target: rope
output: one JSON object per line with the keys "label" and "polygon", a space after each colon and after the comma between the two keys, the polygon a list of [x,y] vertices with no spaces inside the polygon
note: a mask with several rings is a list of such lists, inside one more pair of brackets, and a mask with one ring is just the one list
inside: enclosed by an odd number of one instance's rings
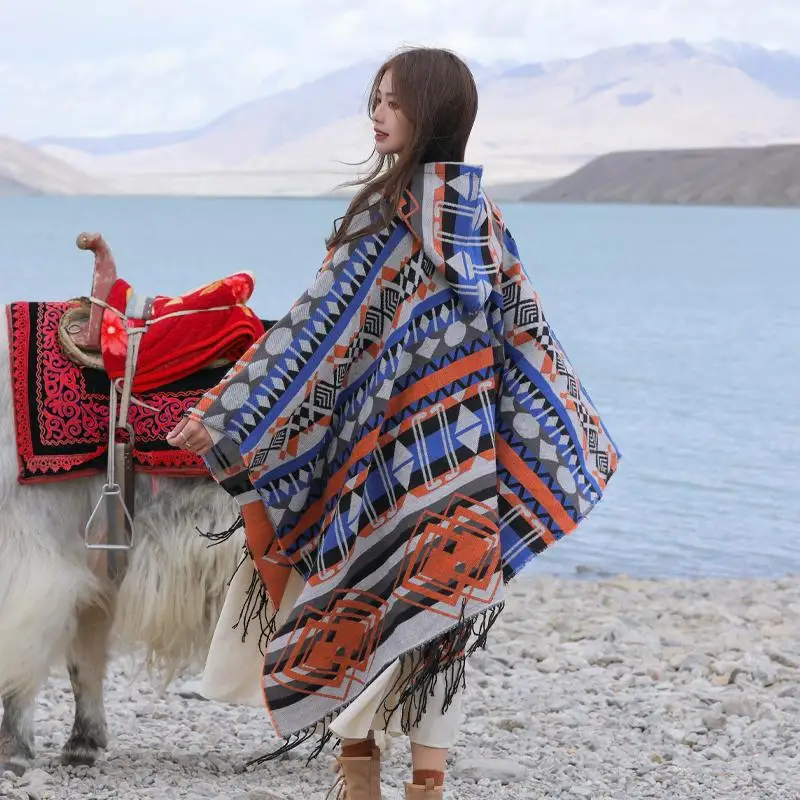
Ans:
{"label": "rope", "polygon": [[[229,310],[233,308],[249,308],[245,303],[236,303],[238,304],[198,309],[187,309],[171,312],[152,319],[144,320],[144,328],[162,321],[182,316],[186,316],[195,314]],[[129,317],[123,312],[111,306],[105,301],[95,297],[89,297],[88,300],[91,304],[97,305],[112,312],[125,321],[129,321]]]}

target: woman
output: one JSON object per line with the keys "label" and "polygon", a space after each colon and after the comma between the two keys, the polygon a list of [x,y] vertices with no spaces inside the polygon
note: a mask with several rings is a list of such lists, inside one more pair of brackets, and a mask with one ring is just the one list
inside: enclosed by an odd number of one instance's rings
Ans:
{"label": "woman", "polygon": [[[447,51],[423,48],[405,51],[388,60],[377,73],[369,96],[377,162],[329,240],[327,258],[310,288],[169,436],[170,443],[203,454],[212,474],[240,503],[252,567],[230,587],[229,599],[240,613],[222,613],[204,680],[218,699],[241,699],[256,686],[287,748],[318,734],[322,744],[333,734],[343,741],[339,760],[341,796],[350,800],[378,800],[380,756],[372,732],[404,730],[411,737],[413,773],[406,798],[442,799],[446,755],[457,737],[466,657],[484,641],[503,604],[504,586],[536,554],[573,529],[598,501],[617,465],[619,455],[544,316],[501,215],[481,190],[482,169],[462,163],[477,109],[477,90],[467,65]],[[230,628],[237,619],[245,624],[259,617],[266,649],[257,674],[235,670]]]}

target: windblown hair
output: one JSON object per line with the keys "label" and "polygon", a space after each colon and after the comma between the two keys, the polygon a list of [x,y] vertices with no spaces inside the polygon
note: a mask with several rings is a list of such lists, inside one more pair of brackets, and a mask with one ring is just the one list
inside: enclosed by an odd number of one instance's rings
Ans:
{"label": "windblown hair", "polygon": [[[400,109],[412,125],[412,138],[409,146],[399,155],[382,155],[373,150],[374,164],[365,177],[345,185],[362,186],[352,200],[344,216],[336,220],[333,232],[325,243],[330,250],[361,237],[375,233],[389,223],[419,164],[432,161],[463,161],[468,140],[477,114],[478,104],[477,90],[473,76],[467,65],[451,51],[435,48],[411,48],[395,54],[381,66],[374,78],[370,89],[368,106],[370,118],[378,104],[377,95],[381,80],[391,70],[393,89]],[[377,205],[381,216],[369,226],[354,229],[353,220],[361,211]]]}

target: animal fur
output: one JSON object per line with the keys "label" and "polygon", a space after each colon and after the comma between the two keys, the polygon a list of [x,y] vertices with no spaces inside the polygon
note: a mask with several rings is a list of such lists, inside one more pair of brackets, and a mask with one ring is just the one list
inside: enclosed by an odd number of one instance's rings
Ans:
{"label": "animal fur", "polygon": [[211,549],[196,531],[227,529],[236,517],[234,502],[210,479],[158,479],[156,487],[148,476],[137,476],[136,539],[124,580],[118,590],[90,570],[83,538],[83,530],[105,481],[100,476],[24,487],[17,482],[17,466],[6,325],[0,325],[0,688],[5,712],[0,731],[0,774],[6,766],[22,772],[29,764],[33,749],[33,706],[37,691],[47,679],[52,667],[66,658],[76,698],[76,717],[72,736],[63,753],[69,763],[91,763],[105,743],[105,720],[102,698],[102,682],[111,644],[134,653],[144,652],[148,668],[169,678],[183,669],[202,665],[243,542],[237,537]]}

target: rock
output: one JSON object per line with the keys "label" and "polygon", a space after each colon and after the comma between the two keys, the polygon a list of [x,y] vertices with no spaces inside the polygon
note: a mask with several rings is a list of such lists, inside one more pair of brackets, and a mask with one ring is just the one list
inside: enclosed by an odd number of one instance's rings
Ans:
{"label": "rock", "polygon": [[783,618],[781,612],[770,606],[760,604],[756,604],[746,609],[744,613],[745,619],[751,622],[772,622],[776,623],[782,621]]}
{"label": "rock", "polygon": [[713,660],[709,666],[712,673],[719,676],[725,675],[729,675],[733,670],[738,668],[739,666],[738,662],[734,662],[726,660]]}
{"label": "rock", "polygon": [[720,730],[724,728],[726,724],[725,716],[720,703],[702,716],[702,722],[708,730]]}
{"label": "rock", "polygon": [[547,658],[543,661],[537,664],[537,668],[540,672],[547,673],[551,673],[558,672],[562,668],[560,663],[552,656]]}
{"label": "rock", "polygon": [[695,747],[700,741],[703,736],[696,731],[688,731],[684,736],[681,743],[686,745],[690,747]]}
{"label": "rock", "polygon": [[760,720],[764,719],[773,720],[777,719],[778,714],[775,706],[770,703],[762,703],[758,705],[757,718]]}
{"label": "rock", "polygon": [[737,676],[742,672],[740,667],[736,666],[729,672],[719,675],[714,676],[712,679],[712,683],[717,686],[726,686],[735,684]]}
{"label": "rock", "polygon": [[679,672],[697,672],[707,670],[710,659],[706,656],[701,656],[694,654],[689,654],[680,661],[677,668]]}
{"label": "rock", "polygon": [[644,632],[633,626],[627,625],[621,626],[615,631],[615,641],[619,643],[633,645],[644,645],[651,639]]}
{"label": "rock", "polygon": [[607,667],[613,664],[619,664],[623,663],[623,659],[619,656],[614,654],[599,654],[595,656],[590,656],[588,660],[592,665],[602,667]]}
{"label": "rock", "polygon": [[800,661],[793,657],[774,649],[766,649],[765,652],[768,657],[773,661],[781,665],[792,669],[796,669],[800,668]]}
{"label": "rock", "polygon": [[454,770],[459,777],[470,778],[476,781],[487,779],[506,783],[523,781],[529,772],[524,766],[515,761],[505,759],[475,758],[465,763],[457,762]]}
{"label": "rock", "polygon": [[664,733],[665,738],[670,741],[677,744],[683,742],[687,734],[686,731],[678,729],[669,729]]}
{"label": "rock", "polygon": [[497,727],[501,730],[512,732],[516,730],[524,730],[527,726],[526,722],[522,719],[516,718],[503,718],[496,722]]}
{"label": "rock", "polygon": [[703,755],[710,760],[719,760],[726,761],[730,760],[730,752],[719,744],[703,750]]}
{"label": "rock", "polygon": [[31,785],[45,786],[53,784],[53,779],[51,775],[43,770],[36,768],[25,773],[25,774],[19,782],[20,786],[27,786]]}
{"label": "rock", "polygon": [[757,681],[766,687],[772,686],[777,681],[777,671],[772,661],[765,659],[760,659],[746,667],[746,671]]}
{"label": "rock", "polygon": [[742,694],[724,697],[719,705],[723,714],[731,716],[749,717],[753,718],[756,716],[758,708],[757,703],[749,696]]}
{"label": "rock", "polygon": [[29,800],[30,796],[28,792],[23,789],[16,787],[8,781],[2,780],[0,783],[0,798],[7,800]]}

